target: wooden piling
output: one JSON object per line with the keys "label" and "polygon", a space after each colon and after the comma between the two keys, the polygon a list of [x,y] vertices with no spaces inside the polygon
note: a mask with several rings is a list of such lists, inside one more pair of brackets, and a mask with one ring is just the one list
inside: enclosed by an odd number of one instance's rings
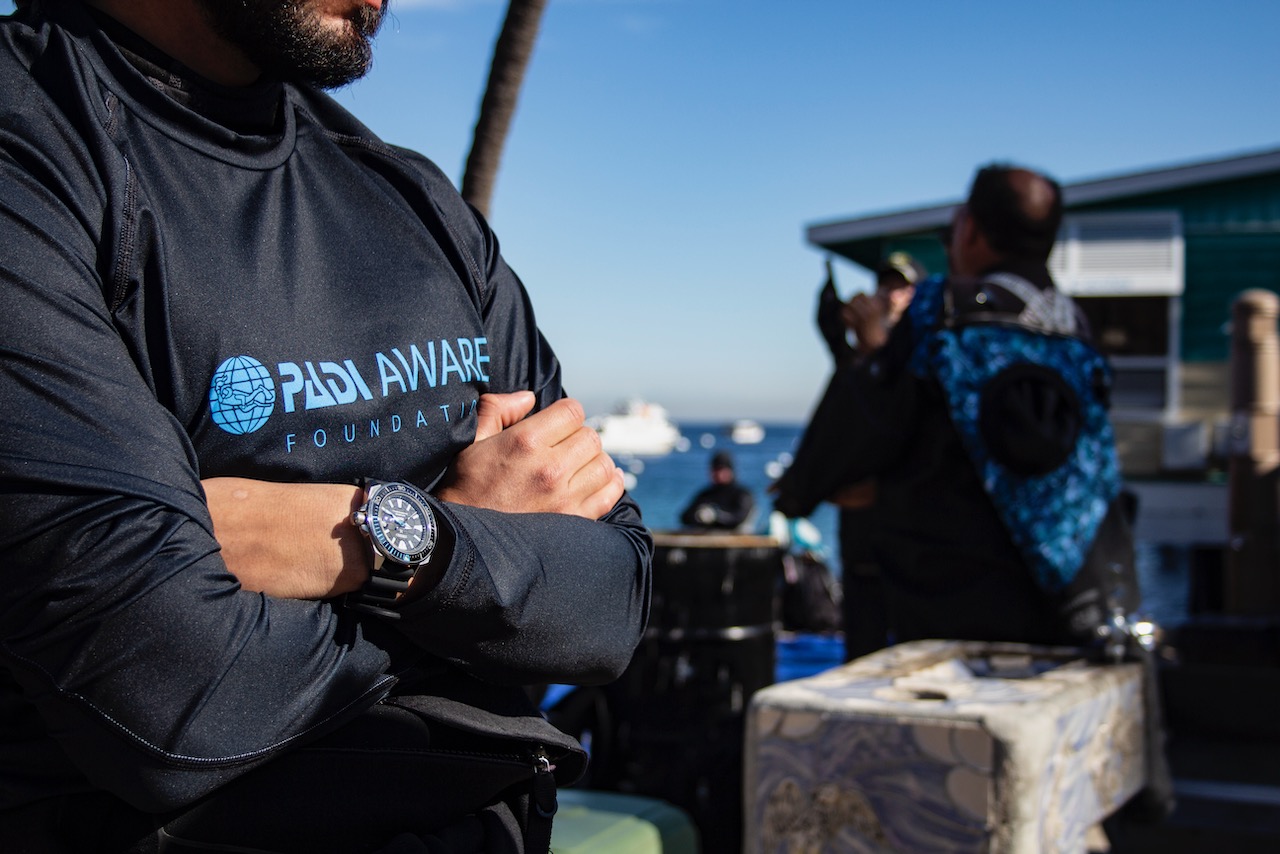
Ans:
{"label": "wooden piling", "polygon": [[1229,544],[1224,585],[1224,611],[1236,614],[1267,614],[1280,612],[1280,337],[1277,332],[1277,319],[1280,315],[1280,297],[1268,290],[1253,289],[1242,292],[1233,303],[1231,357],[1231,442],[1229,462]]}

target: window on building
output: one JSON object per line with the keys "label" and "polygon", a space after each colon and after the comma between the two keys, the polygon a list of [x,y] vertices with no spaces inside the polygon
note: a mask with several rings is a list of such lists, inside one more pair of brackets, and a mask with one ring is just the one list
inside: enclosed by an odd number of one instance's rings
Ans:
{"label": "window on building", "polygon": [[1109,356],[1166,356],[1170,350],[1170,296],[1078,296],[1074,299],[1087,317],[1095,344]]}
{"label": "window on building", "polygon": [[1174,413],[1178,405],[1178,325],[1184,281],[1181,217],[1176,211],[1136,211],[1067,215],[1049,266],[1061,290],[1072,295],[1088,318],[1095,343],[1110,357],[1115,373],[1112,401],[1113,417],[1156,421]]}

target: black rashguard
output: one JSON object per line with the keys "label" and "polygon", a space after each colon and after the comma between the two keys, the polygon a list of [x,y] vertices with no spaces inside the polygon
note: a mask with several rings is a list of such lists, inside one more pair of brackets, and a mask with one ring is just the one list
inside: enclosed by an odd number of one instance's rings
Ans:
{"label": "black rashguard", "polygon": [[126,60],[78,3],[59,1],[0,20],[0,290],[0,516],[0,810],[70,791],[106,790],[147,811],[183,805],[279,752],[335,727],[390,692],[402,667],[437,659],[492,683],[605,681],[625,667],[646,619],[651,542],[629,497],[600,522],[549,514],[509,515],[435,502],[457,534],[457,547],[439,586],[410,605],[394,631],[323,602],[281,600],[241,590],[220,559],[199,479],[227,475],[291,482],[353,482],[362,476],[432,485],[474,435],[479,394],[533,389],[541,407],[563,396],[559,363],[537,329],[523,286],[502,260],[493,234],[429,160],[383,143],[322,93],[286,84],[205,93],[233,113],[274,99],[275,129],[262,135],[238,134],[173,100]]}

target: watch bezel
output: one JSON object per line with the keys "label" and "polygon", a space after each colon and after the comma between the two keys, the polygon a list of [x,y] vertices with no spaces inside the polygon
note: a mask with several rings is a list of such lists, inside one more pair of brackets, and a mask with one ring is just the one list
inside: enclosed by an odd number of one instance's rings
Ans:
{"label": "watch bezel", "polygon": [[[427,561],[435,547],[438,531],[434,512],[423,494],[410,484],[398,483],[380,483],[369,490],[364,511],[364,524],[373,545],[385,558],[399,564],[410,567],[419,566]],[[404,552],[392,546],[382,523],[380,509],[383,503],[395,497],[401,497],[413,504],[423,518],[426,530],[422,548],[411,553]]]}

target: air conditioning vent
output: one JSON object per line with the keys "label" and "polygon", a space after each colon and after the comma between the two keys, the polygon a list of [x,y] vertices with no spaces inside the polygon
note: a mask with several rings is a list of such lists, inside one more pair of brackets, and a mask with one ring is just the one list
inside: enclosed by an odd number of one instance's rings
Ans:
{"label": "air conditioning vent", "polygon": [[1057,245],[1050,259],[1050,269],[1061,289],[1070,294],[1097,296],[1142,295],[1177,295],[1183,292],[1183,241],[1180,215],[1175,211],[1142,211],[1121,213],[1079,214],[1065,217]]}

